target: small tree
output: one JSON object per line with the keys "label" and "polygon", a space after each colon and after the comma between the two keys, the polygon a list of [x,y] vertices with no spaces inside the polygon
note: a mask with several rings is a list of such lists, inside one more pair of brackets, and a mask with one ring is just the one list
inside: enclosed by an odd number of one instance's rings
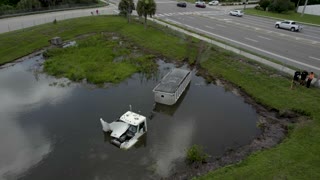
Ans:
{"label": "small tree", "polygon": [[120,15],[126,16],[128,20],[128,23],[130,23],[130,15],[132,14],[132,10],[135,10],[135,6],[133,0],[121,0],[118,6],[118,10],[120,11]]}
{"label": "small tree", "polygon": [[264,11],[265,11],[268,6],[270,5],[271,1],[269,0],[260,0],[259,4],[260,6],[261,7],[262,7]]}
{"label": "small tree", "polygon": [[269,6],[270,11],[279,12],[277,13],[287,12],[289,10],[293,10],[294,8],[294,3],[290,2],[290,0],[274,0]]}
{"label": "small tree", "polygon": [[139,17],[143,16],[145,20],[144,21],[144,25],[146,29],[147,17],[149,14],[151,18],[155,13],[156,11],[156,4],[154,0],[139,0],[137,4],[137,12],[139,16]]}
{"label": "small tree", "polygon": [[30,10],[37,9],[41,7],[41,3],[37,0],[22,0],[17,4],[17,8],[20,9]]}
{"label": "small tree", "polygon": [[209,156],[205,153],[203,151],[202,147],[198,145],[194,145],[188,149],[187,152],[187,160],[190,164],[195,163],[205,163],[208,157]]}

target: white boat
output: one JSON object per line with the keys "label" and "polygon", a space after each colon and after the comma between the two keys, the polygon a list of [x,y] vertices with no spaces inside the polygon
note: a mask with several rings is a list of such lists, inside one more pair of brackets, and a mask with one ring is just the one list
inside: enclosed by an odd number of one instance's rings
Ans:
{"label": "white boat", "polygon": [[147,132],[147,126],[146,117],[130,111],[125,112],[120,118],[115,121],[111,123],[106,123],[101,117],[100,119],[101,125],[102,123],[102,128],[104,132],[109,132],[111,137],[111,143],[122,149],[128,149],[132,147],[135,143],[137,143],[140,137]]}
{"label": "white boat", "polygon": [[191,71],[186,70],[177,68],[173,68],[169,73],[165,75],[159,84],[153,89],[155,101],[158,103],[169,105],[172,105],[176,103],[190,82],[191,80]]}

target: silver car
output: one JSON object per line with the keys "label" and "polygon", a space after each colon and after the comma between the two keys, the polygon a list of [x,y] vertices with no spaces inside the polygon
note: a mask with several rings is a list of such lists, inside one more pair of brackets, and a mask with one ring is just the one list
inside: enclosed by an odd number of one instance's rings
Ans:
{"label": "silver car", "polygon": [[244,14],[242,10],[233,10],[229,12],[229,15],[240,17],[242,17]]}

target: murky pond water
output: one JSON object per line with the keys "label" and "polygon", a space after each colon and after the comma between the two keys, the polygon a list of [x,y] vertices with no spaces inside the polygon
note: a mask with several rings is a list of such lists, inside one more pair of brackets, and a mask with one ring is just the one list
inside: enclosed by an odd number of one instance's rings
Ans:
{"label": "murky pond water", "polygon": [[[0,70],[0,179],[28,179],[32,180],[81,179],[157,179],[168,176],[174,171],[183,169],[186,149],[194,144],[203,145],[205,152],[215,156],[222,155],[227,149],[241,146],[249,143],[260,131],[256,128],[257,115],[252,107],[244,102],[243,98],[235,95],[221,87],[210,84],[206,84],[204,79],[193,75],[190,86],[176,105],[172,107],[154,105],[152,89],[156,86],[159,81],[174,65],[165,63],[161,61],[158,76],[147,80],[142,74],[136,74],[121,84],[107,88],[93,88],[86,85],[73,83],[69,84],[67,80],[56,79],[43,74],[35,73],[39,67],[34,65],[41,61],[41,57],[36,57]],[[134,111],[148,117],[148,132],[143,141],[128,151],[121,150],[107,142],[101,128],[100,117],[109,122],[113,121],[129,109],[129,105],[132,105]]]}

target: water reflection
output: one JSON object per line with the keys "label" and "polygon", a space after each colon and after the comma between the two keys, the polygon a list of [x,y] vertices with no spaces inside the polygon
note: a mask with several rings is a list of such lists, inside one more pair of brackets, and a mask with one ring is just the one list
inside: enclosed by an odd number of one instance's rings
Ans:
{"label": "water reflection", "polygon": [[[33,119],[23,119],[22,115],[36,109],[44,104],[56,105],[71,92],[71,88],[62,88],[50,87],[46,77],[39,77],[35,79],[33,73],[35,69],[29,68],[32,67],[38,68],[33,66],[34,60],[40,58],[35,56],[35,59],[21,63],[19,63],[11,67],[1,69],[0,74],[0,134],[0,141],[1,145],[0,152],[0,179],[12,179],[18,174],[22,173],[42,160],[52,149],[52,144],[45,135],[45,129],[38,125],[32,123]],[[20,119],[24,122],[19,122]]]}
{"label": "water reflection", "polygon": [[[42,70],[36,65],[37,61],[33,59],[18,64],[12,67],[0,69],[0,141],[1,145],[0,154],[0,179],[48,180],[67,179],[157,179],[169,176],[172,170],[178,170],[182,167],[186,149],[195,144],[203,146],[205,151],[212,155],[221,155],[227,148],[247,144],[259,132],[256,127],[257,116],[254,109],[249,105],[244,103],[242,98],[226,91],[221,87],[206,83],[204,79],[193,75],[190,85],[184,94],[174,106],[165,108],[156,105],[154,110],[154,95],[152,90],[174,65],[159,61],[159,73],[150,79],[141,74],[137,74],[117,85],[106,88],[89,88],[83,85],[68,84],[66,80],[58,80],[46,75],[35,73]],[[101,128],[100,117],[110,123],[128,110],[131,103],[133,111],[151,118],[147,119],[148,133],[134,147],[127,151],[123,151],[109,143]]]}
{"label": "water reflection", "polygon": [[171,172],[175,170],[175,161],[180,160],[185,156],[187,148],[191,146],[193,133],[195,127],[193,119],[188,118],[183,120],[183,123],[179,122],[175,122],[171,124],[167,129],[163,135],[164,136],[163,143],[159,143],[155,144],[151,148],[153,157],[155,157],[155,173],[162,177],[167,177]]}

